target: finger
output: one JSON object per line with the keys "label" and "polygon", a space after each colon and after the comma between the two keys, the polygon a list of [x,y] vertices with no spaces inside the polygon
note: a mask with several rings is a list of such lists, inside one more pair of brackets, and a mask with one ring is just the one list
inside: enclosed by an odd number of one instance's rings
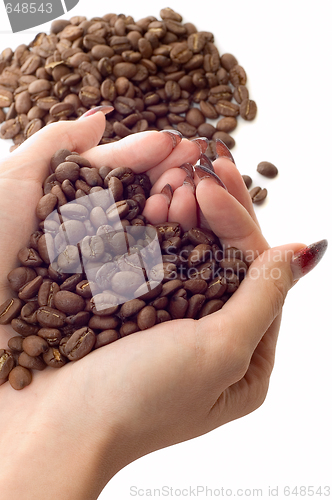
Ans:
{"label": "finger", "polygon": [[[51,157],[58,149],[62,148],[81,153],[97,145],[103,133],[105,126],[105,117],[102,112],[98,112],[93,115],[74,121],[62,121],[48,125],[35,134],[30,137],[5,160],[7,176],[10,170],[10,175],[21,179],[23,175],[25,180],[33,179],[42,182],[49,173],[49,162]],[[24,167],[24,173],[21,172]]]}
{"label": "finger", "polygon": [[205,179],[200,180],[196,188],[196,198],[203,216],[210,228],[220,239],[224,246],[234,246],[238,248],[243,252],[245,256],[259,255],[269,247],[259,228],[244,206],[234,197],[211,179]]}
{"label": "finger", "polygon": [[181,169],[176,167],[177,168],[171,168],[165,171],[157,181],[154,184],[151,190],[151,194],[160,193],[163,188],[166,184],[170,184],[174,191],[183,184],[184,180],[187,175],[185,171]]}
{"label": "finger", "polygon": [[252,201],[248,190],[239,171],[233,162],[227,159],[223,158],[219,158],[213,162],[213,164],[215,171],[225,184],[230,194],[236,198],[246,209],[253,219],[258,225],[258,221],[254,210]]}
{"label": "finger", "polygon": [[156,224],[164,222],[168,220],[169,199],[165,195],[161,194],[154,194],[147,199],[143,212],[143,215],[146,217],[150,224]]}
{"label": "finger", "polygon": [[153,185],[163,172],[169,168],[178,166],[185,161],[185,158],[195,158],[198,147],[189,141],[174,141],[173,134],[164,133],[168,131],[147,131],[127,136],[119,141],[99,146],[88,151],[84,155],[93,165],[98,166],[106,165],[115,168],[122,166],[132,168],[136,173],[147,172]]}
{"label": "finger", "polygon": [[[294,283],[294,275],[292,271],[292,262],[295,255],[304,245],[299,243],[294,243],[267,250],[252,263],[245,278],[236,292],[219,311],[209,317],[201,318],[199,328],[207,334],[206,342],[213,347],[215,362],[219,362],[223,369],[223,373],[228,373],[229,377],[228,383],[233,383],[242,378],[247,371],[252,355],[263,336],[275,319],[280,315],[284,301],[288,292]],[[276,335],[268,347],[273,350],[276,339]],[[227,352],[227,356],[222,355]]]}
{"label": "finger", "polygon": [[183,185],[174,190],[173,197],[169,208],[168,217],[169,222],[177,222],[181,224],[183,231],[187,231],[197,226],[197,204],[193,189],[190,184],[183,184]]}

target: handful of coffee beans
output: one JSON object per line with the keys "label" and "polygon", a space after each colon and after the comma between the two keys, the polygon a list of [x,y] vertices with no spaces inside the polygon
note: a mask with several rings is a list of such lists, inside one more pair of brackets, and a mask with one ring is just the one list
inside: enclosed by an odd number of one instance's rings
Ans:
{"label": "handful of coffee beans", "polygon": [[74,120],[92,107],[102,105],[113,105],[116,111],[109,117],[101,143],[113,142],[131,133],[148,130],[176,129],[188,138],[203,136],[211,141],[206,153],[211,159],[215,159],[215,139],[219,138],[231,149],[236,143],[230,133],[236,128],[238,118],[248,121],[256,117],[257,105],[249,96],[246,73],[233,54],[225,53],[221,55],[214,41],[214,34],[208,31],[200,31],[190,22],[184,23],[181,15],[170,8],[160,10],[160,20],[151,15],[135,21],[132,16],[111,13],[88,20],[85,16],[75,16],[69,20],[59,19],[52,22],[50,34],[40,33],[27,45],[20,45],[14,51],[10,48],[4,49],[0,56],[0,124],[0,137],[14,140],[13,149],[47,124],[61,120]]}
{"label": "handful of coffee beans", "polygon": [[21,265],[8,274],[9,285],[16,295],[0,305],[0,325],[10,324],[17,334],[8,341],[8,349],[0,349],[0,383],[8,379],[14,389],[21,389],[31,383],[33,370],[43,370],[47,366],[59,368],[72,361],[77,361],[92,351],[140,330],[145,330],[165,321],[184,318],[199,319],[220,309],[237,289],[245,275],[248,266],[237,248],[223,248],[215,234],[207,229],[196,227],[184,232],[179,223],[169,222],[151,225],[142,214],[146,200],[150,195],[151,184],[147,174],[137,174],[128,168],[95,167],[77,153],[62,149],[55,153],[50,162],[51,173],[44,182],[44,193],[36,208],[40,228],[31,235],[27,246],[19,250],[18,257]]}

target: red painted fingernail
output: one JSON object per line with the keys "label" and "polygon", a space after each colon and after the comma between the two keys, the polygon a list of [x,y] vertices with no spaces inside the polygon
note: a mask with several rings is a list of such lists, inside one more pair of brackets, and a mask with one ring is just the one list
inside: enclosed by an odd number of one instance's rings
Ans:
{"label": "red painted fingernail", "polygon": [[234,164],[235,166],[235,162],[233,157],[229,149],[224,142],[219,139],[216,139],[216,145],[215,143],[216,149],[217,157],[224,157],[230,159]]}
{"label": "red painted fingernail", "polygon": [[171,137],[173,145],[173,149],[180,143],[183,137],[181,133],[178,131],[169,129],[165,129],[160,131],[162,133],[164,133]]}
{"label": "red painted fingernail", "polygon": [[194,169],[196,173],[200,180],[206,179],[211,179],[215,181],[218,185],[222,187],[227,191],[227,188],[225,184],[224,184],[216,173],[206,167],[202,165],[195,165]]}
{"label": "red painted fingernail", "polygon": [[104,114],[105,115],[113,111],[115,107],[111,106],[98,106],[90,109],[82,115],[81,116],[79,119],[87,117],[92,115],[98,112],[99,111],[103,112]]}
{"label": "red painted fingernail", "polygon": [[168,202],[168,206],[170,205],[173,195],[173,190],[170,184],[166,184],[161,191],[161,195],[162,194],[167,198]]}
{"label": "red painted fingernail", "polygon": [[302,249],[294,255],[292,259],[290,264],[294,279],[294,281],[302,277],[311,271],[319,262],[322,258],[326,251],[328,244],[327,240],[323,239]]}
{"label": "red painted fingernail", "polygon": [[191,142],[194,142],[199,148],[201,154],[204,154],[208,147],[208,145],[209,143],[207,138],[203,137],[200,137],[192,139],[191,138]]}
{"label": "red painted fingernail", "polygon": [[186,186],[190,186],[191,190],[192,188],[193,193],[195,193],[196,187],[193,178],[191,176],[187,175],[183,182],[183,185]]}
{"label": "red painted fingernail", "polygon": [[188,162],[182,164],[179,168],[183,169],[187,174],[187,176],[190,176],[193,180],[194,176],[194,169],[192,164]]}

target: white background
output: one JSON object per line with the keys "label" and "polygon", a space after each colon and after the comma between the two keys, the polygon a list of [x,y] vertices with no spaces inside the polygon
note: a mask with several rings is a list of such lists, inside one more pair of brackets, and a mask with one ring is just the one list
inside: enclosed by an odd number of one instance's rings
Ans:
{"label": "white background", "polygon": [[[191,2],[183,0],[169,2],[128,0],[118,5],[114,2],[80,0],[79,4],[63,18],[68,19],[73,15],[98,16],[110,12],[132,15],[136,20],[149,15],[159,17],[160,8],[170,7],[182,14],[185,22],[193,22],[199,30],[213,31],[220,53],[231,52],[246,69],[251,98],[256,100],[259,112],[255,121],[241,124],[233,134],[237,144],[232,151],[240,172],[253,176],[254,184],[268,188],[268,200],[256,210],[265,235],[272,246],[297,241],[309,244],[326,237],[331,241],[331,125],[331,9],[329,0],[283,0],[279,1],[253,0]],[[251,488],[262,488],[264,498],[268,498],[270,489],[278,487],[278,498],[287,498],[282,489],[286,486],[330,486],[332,496],[331,462],[331,295],[330,248],[321,264],[290,292],[286,301],[275,366],[267,399],[263,406],[252,414],[197,439],[156,452],[137,461],[118,473],[101,494],[100,499],[131,499],[130,486],[143,489],[169,487],[164,492],[182,499],[189,497],[186,488],[201,486],[219,491],[219,496],[235,496],[237,489],[243,488],[242,496],[256,497]],[[30,42],[38,31],[48,32],[50,24],[17,34],[12,34],[2,1],[0,7],[0,52],[7,47],[16,48],[19,44]],[[261,176],[255,170],[261,160],[272,161],[279,169],[279,176],[271,181]],[[11,141],[0,141],[0,156],[7,154]],[[198,498],[212,498],[208,490],[207,495],[200,493]],[[311,498],[325,498],[324,489],[321,496],[316,494]]]}

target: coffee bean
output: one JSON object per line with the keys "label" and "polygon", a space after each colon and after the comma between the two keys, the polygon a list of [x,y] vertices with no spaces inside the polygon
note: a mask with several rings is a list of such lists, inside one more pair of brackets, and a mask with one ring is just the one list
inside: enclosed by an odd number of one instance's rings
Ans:
{"label": "coffee bean", "polygon": [[156,311],[153,306],[144,306],[139,312],[137,316],[137,324],[140,330],[144,330],[150,328],[155,325],[156,321]]}
{"label": "coffee bean", "polygon": [[213,299],[206,302],[201,309],[199,314],[199,318],[201,318],[205,316],[213,313],[221,309],[224,304],[224,302],[220,299]]}
{"label": "coffee bean", "polygon": [[9,382],[14,389],[19,390],[23,389],[31,383],[32,379],[31,371],[28,369],[21,366],[15,366],[11,371],[8,378]]}
{"label": "coffee bean", "polygon": [[266,161],[261,161],[257,166],[257,171],[262,175],[269,178],[273,178],[277,176],[278,174],[278,170],[276,166],[275,165],[271,163]]}
{"label": "coffee bean", "polygon": [[48,351],[49,347],[47,341],[39,336],[35,335],[31,335],[23,339],[22,347],[23,347],[24,352],[33,357],[38,356]]}
{"label": "coffee bean", "polygon": [[59,368],[65,365],[67,361],[65,357],[60,352],[58,348],[54,347],[50,347],[47,352],[46,351],[43,355],[43,360],[47,366],[49,366],[53,368]]}
{"label": "coffee bean", "polygon": [[257,111],[257,106],[255,102],[255,101],[249,99],[245,99],[241,102],[240,107],[240,113],[241,117],[248,121],[252,120],[256,117]]}
{"label": "coffee bean", "polygon": [[67,357],[71,361],[75,361],[80,359],[89,353],[92,349],[95,343],[96,337],[94,331],[88,327],[84,327],[74,332],[67,342],[64,351]]}
{"label": "coffee bean", "polygon": [[[186,317],[189,318],[196,318],[202,307],[206,299],[205,295],[197,293],[191,296],[188,302],[188,306],[186,310]],[[195,281],[197,280],[192,280]]]}
{"label": "coffee bean", "polygon": [[63,312],[67,314],[75,314],[83,310],[85,306],[85,302],[84,298],[72,292],[66,291],[60,291],[55,294],[54,301],[55,306],[58,310]]}
{"label": "coffee bean", "polygon": [[10,323],[12,319],[13,319],[18,316],[20,312],[23,305],[23,301],[17,298],[7,299],[1,306],[0,304],[0,325],[5,325]]}
{"label": "coffee bean", "polygon": [[13,368],[15,364],[14,358],[11,352],[7,350],[1,349],[0,350],[0,380],[2,379],[6,379]]}
{"label": "coffee bean", "polygon": [[41,306],[36,312],[36,318],[39,323],[42,327],[51,328],[57,328],[62,327],[65,323],[66,315],[62,312],[56,309],[52,308],[48,306]]}
{"label": "coffee bean", "polygon": [[267,196],[267,192],[266,188],[262,188],[258,186],[253,188],[249,191],[249,193],[250,195],[253,203],[258,203],[263,201]]}
{"label": "coffee bean", "polygon": [[36,276],[34,279],[24,285],[20,290],[18,294],[18,297],[23,300],[27,300],[32,298],[37,294],[40,287],[43,281],[43,280],[42,276]]}
{"label": "coffee bean", "polygon": [[8,344],[9,349],[11,349],[11,351],[20,352],[23,350],[22,343],[23,345],[23,338],[20,336],[14,336],[9,339]]}
{"label": "coffee bean", "polygon": [[27,267],[19,267],[14,269],[8,274],[7,279],[12,290],[17,292],[28,282],[34,279],[37,275],[35,270],[31,268]]}
{"label": "coffee bean", "polygon": [[246,175],[242,175],[243,180],[247,188],[249,189],[252,183],[252,178],[250,176]]}
{"label": "coffee bean", "polygon": [[102,330],[99,334],[96,335],[96,339],[95,343],[94,348],[95,349],[105,346],[115,341],[119,338],[119,334],[117,330],[112,329]]}
{"label": "coffee bean", "polygon": [[45,328],[40,328],[38,331],[38,336],[45,340],[49,346],[58,346],[61,340],[62,336],[60,330],[55,328],[51,328],[43,327]]}
{"label": "coffee bean", "polygon": [[19,365],[28,369],[41,371],[47,367],[41,357],[28,355],[24,350],[20,355],[19,354],[18,361]]}

